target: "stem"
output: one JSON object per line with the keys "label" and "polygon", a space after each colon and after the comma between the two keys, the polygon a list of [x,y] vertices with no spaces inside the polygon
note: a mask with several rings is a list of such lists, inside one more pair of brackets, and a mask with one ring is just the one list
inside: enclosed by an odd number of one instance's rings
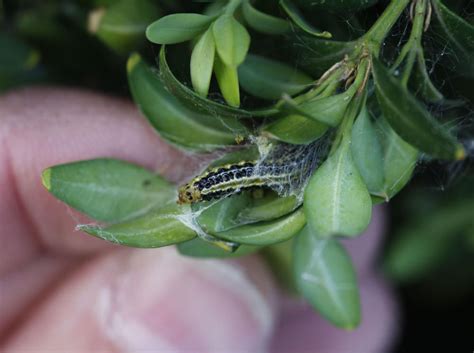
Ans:
{"label": "stem", "polygon": [[411,42],[411,49],[408,54],[405,67],[401,81],[402,84],[406,87],[414,65],[418,53],[421,49],[421,40],[424,29],[425,22],[426,4],[426,0],[418,0],[416,6],[415,15],[414,17],[412,30],[407,44]]}
{"label": "stem", "polygon": [[[361,109],[365,105],[366,97],[366,92],[364,84],[367,72],[370,70],[368,59],[364,59],[359,65],[356,79],[353,84],[356,88],[357,92],[347,107],[344,117],[338,129],[330,150],[329,155],[332,155],[344,141],[350,140],[352,126]],[[362,91],[358,90],[363,87]]]}
{"label": "stem", "polygon": [[369,42],[371,46],[373,53],[378,56],[382,44],[385,38],[388,34],[400,16],[411,0],[392,0],[380,17],[377,20],[372,27],[364,36]]}
{"label": "stem", "polygon": [[362,95],[356,95],[350,103],[346,111],[345,116],[339,127],[331,147],[329,154],[329,156],[333,154],[343,145],[350,146],[351,137],[352,129],[354,122],[361,110],[361,107],[365,104],[366,95],[365,93]]}
{"label": "stem", "polygon": [[[337,88],[340,84],[341,80],[341,76],[345,68],[341,67],[336,70],[332,72],[330,76],[328,77],[318,86],[305,93],[293,98],[294,101],[298,104],[310,100],[314,98],[322,98],[331,95]],[[331,94],[327,93],[331,92]]]}
{"label": "stem", "polygon": [[318,97],[319,98],[325,98],[330,96],[334,94],[339,86],[340,86],[340,81],[334,80],[332,82],[328,83],[324,89],[319,92]]}
{"label": "stem", "polygon": [[401,64],[412,48],[413,43],[412,43],[409,41],[407,41],[402,48],[397,58],[391,67],[391,71],[394,72]]}

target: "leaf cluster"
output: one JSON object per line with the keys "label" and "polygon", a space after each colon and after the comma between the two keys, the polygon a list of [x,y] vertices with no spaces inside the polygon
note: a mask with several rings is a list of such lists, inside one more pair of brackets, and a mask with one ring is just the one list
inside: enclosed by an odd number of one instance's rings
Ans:
{"label": "leaf cluster", "polygon": [[[75,162],[46,169],[42,177],[44,186],[56,197],[101,223],[78,226],[82,231],[109,241],[132,247],[159,247],[175,244],[183,255],[198,257],[233,257],[259,251],[267,258],[285,285],[301,294],[325,317],[337,326],[347,329],[355,328],[361,320],[356,276],[350,257],[338,240],[342,237],[357,237],[368,227],[374,204],[389,201],[409,182],[417,165],[428,159],[458,161],[469,157],[472,136],[462,133],[455,124],[456,112],[450,92],[437,85],[427,64],[434,53],[427,50],[425,39],[428,35],[452,55],[447,80],[461,75],[468,80],[473,78],[474,26],[440,0],[396,0],[381,4],[374,0],[283,0],[276,2],[241,0],[220,0],[200,7],[186,2],[118,1],[91,1],[67,19],[76,26],[65,27],[70,32],[87,34],[87,41],[114,58],[115,64],[125,66],[130,92],[139,109],[161,137],[178,148],[195,153],[223,152],[208,168],[261,159],[263,153],[280,144],[307,145],[320,141],[328,145],[300,194],[282,195],[268,189],[246,190],[229,197],[189,204],[177,204],[177,188],[166,180],[138,166],[121,161],[106,159]],[[41,67],[45,48],[59,48],[71,37],[55,18],[64,18],[55,7],[44,7],[36,18],[26,11],[18,11],[18,19],[11,22],[23,36],[15,36],[12,31],[0,34],[0,44],[9,54],[0,56],[0,88],[6,89]],[[387,267],[400,277],[409,272],[414,258],[422,252],[426,240],[412,236],[422,228],[436,234],[432,251],[424,252],[426,267],[445,245],[443,226],[469,223],[468,203],[463,203],[439,223],[423,222],[401,237],[390,253]],[[145,38],[160,48],[146,50]],[[400,25],[408,27],[407,35],[393,29]],[[157,66],[149,59],[155,53]]]}

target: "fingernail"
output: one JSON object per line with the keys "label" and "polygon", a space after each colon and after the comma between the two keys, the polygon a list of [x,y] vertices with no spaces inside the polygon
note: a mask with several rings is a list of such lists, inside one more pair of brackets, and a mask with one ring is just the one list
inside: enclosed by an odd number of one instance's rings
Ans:
{"label": "fingernail", "polygon": [[[166,249],[134,250],[118,260],[117,273],[98,294],[97,311],[99,322],[110,342],[116,346],[118,351],[127,352],[134,352],[141,349],[163,352],[264,352],[272,332],[275,318],[271,288],[262,282],[266,282],[265,275],[261,282],[255,274],[249,276],[249,268],[245,268],[232,261],[191,259],[178,255],[175,249]],[[253,267],[262,266],[257,262]]]}

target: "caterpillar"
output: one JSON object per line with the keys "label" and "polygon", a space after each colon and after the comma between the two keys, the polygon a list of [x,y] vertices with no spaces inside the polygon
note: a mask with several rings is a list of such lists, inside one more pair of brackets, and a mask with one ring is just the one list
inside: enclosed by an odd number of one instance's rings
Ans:
{"label": "caterpillar", "polygon": [[196,177],[186,184],[179,188],[178,203],[182,204],[219,199],[239,192],[245,189],[254,188],[269,188],[284,196],[302,187],[312,173],[318,161],[318,149],[315,143],[307,145],[282,144],[274,146],[263,160],[242,161],[213,168]]}

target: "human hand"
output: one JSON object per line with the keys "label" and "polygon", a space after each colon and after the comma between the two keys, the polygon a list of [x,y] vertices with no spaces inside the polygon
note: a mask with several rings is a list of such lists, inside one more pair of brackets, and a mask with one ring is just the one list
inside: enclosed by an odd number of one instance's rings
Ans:
{"label": "human hand", "polygon": [[42,170],[52,165],[83,159],[102,157],[120,158],[148,167],[173,180],[188,172],[193,159],[177,151],[160,140],[131,103],[95,94],[68,89],[36,88],[11,93],[0,97],[0,240],[2,247],[0,258],[0,349],[9,352],[35,351],[41,352],[132,352],[143,350],[150,352],[287,352],[310,353],[383,352],[395,334],[396,310],[390,293],[373,268],[373,262],[384,227],[383,209],[375,208],[373,221],[366,233],[357,239],[345,241],[357,267],[362,299],[362,323],[358,329],[348,332],[332,327],[304,303],[288,298],[278,290],[267,268],[256,255],[237,260],[197,260],[179,256],[173,248],[151,249],[130,249],[111,244],[74,231],[76,224],[88,221],[53,198],[41,185],[40,176]]}

